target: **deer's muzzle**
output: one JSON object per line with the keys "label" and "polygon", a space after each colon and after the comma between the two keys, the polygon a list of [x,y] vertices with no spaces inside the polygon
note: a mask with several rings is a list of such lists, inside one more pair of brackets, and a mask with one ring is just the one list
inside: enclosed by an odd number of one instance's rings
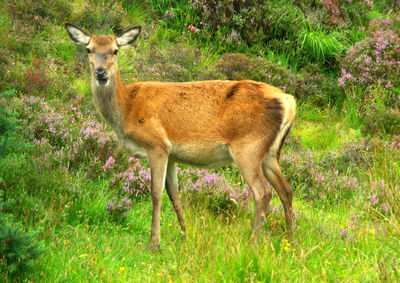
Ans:
{"label": "deer's muzzle", "polygon": [[95,77],[97,81],[98,84],[104,85],[108,84],[108,79],[106,75],[106,70],[103,68],[97,68],[95,71]]}

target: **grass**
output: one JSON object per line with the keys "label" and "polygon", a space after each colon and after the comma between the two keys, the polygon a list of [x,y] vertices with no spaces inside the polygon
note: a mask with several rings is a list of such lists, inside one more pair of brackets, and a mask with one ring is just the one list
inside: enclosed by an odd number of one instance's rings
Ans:
{"label": "grass", "polygon": [[[34,271],[20,280],[52,282],[108,281],[217,282],[343,281],[368,282],[384,281],[395,282],[400,280],[400,206],[400,148],[398,135],[387,133],[382,128],[365,136],[366,121],[356,110],[364,110],[356,101],[364,97],[363,88],[357,87],[343,95],[346,102],[333,101],[318,108],[305,98],[299,99],[296,120],[284,148],[281,162],[284,174],[294,190],[295,242],[288,243],[282,206],[275,193],[271,202],[271,213],[264,224],[259,241],[254,245],[248,243],[253,213],[225,195],[208,194],[211,188],[202,188],[194,195],[189,179],[195,182],[199,171],[178,174],[182,195],[188,236],[185,242],[168,196],[164,193],[161,220],[161,249],[153,254],[144,249],[149,238],[152,205],[149,196],[134,197],[128,194],[133,203],[125,219],[119,214],[113,216],[105,207],[116,196],[122,198],[121,186],[112,181],[115,175],[126,173],[130,167],[127,154],[118,147],[108,129],[94,122],[102,120],[91,103],[90,83],[84,50],[70,43],[60,21],[49,22],[39,32],[17,21],[13,22],[9,13],[0,13],[0,35],[4,48],[0,51],[1,69],[6,75],[1,79],[0,110],[0,213],[11,214],[27,234],[35,230],[35,243],[45,247],[44,253],[33,261]],[[122,80],[129,82],[136,80],[193,80],[221,78],[225,75],[217,71],[221,53],[233,48],[215,41],[231,31],[228,27],[221,27],[219,37],[207,39],[195,36],[182,36],[180,29],[184,23],[195,24],[196,14],[163,24],[160,20],[173,4],[180,18],[188,7],[187,2],[166,0],[144,3],[124,1],[109,14],[119,24],[140,24],[144,26],[142,37],[134,48],[128,48],[120,52],[119,64]],[[329,33],[322,24],[316,29],[299,28],[302,47],[322,68],[338,76],[337,71],[324,63],[326,59],[340,59],[340,52],[347,47],[337,33]],[[273,64],[290,69],[296,76],[304,60],[288,49],[268,49],[264,42],[258,42],[247,50],[247,56],[261,56]],[[246,190],[246,186],[236,166],[228,166],[208,172],[226,181],[229,186]],[[73,4],[71,19],[84,11],[86,2],[80,1]],[[103,170],[103,166],[111,155],[116,161],[112,171]],[[1,272],[0,281],[11,282],[13,277]],[[17,41],[21,34],[32,34],[32,39]],[[120,18],[121,6],[127,12],[125,20]],[[110,29],[114,23],[108,22],[98,28]],[[282,2],[298,12],[290,1]],[[136,171],[147,169],[144,161]],[[138,179],[132,186],[142,184],[146,181]],[[5,2],[0,2],[0,8],[8,8]],[[40,81],[48,77],[47,84]],[[0,269],[4,262],[0,256]],[[33,84],[38,87],[28,91]]]}
{"label": "grass", "polygon": [[[211,215],[204,207],[186,208],[185,213],[188,228],[187,241],[182,242],[179,228],[171,207],[164,197],[162,234],[163,242],[161,250],[155,254],[148,253],[144,248],[147,237],[151,210],[149,201],[140,204],[132,211],[127,228],[108,224],[92,225],[67,225],[57,231],[48,231],[48,256],[36,263],[41,271],[40,278],[49,281],[72,281],[97,280],[116,281],[133,280],[146,281],[150,279],[158,281],[206,281],[210,279],[234,281],[254,280],[265,281],[315,281],[350,281],[375,281],[384,277],[383,271],[393,276],[393,271],[398,262],[394,259],[399,252],[396,238],[388,239],[381,235],[370,232],[373,223],[363,222],[364,228],[359,229],[356,240],[349,242],[341,238],[338,223],[346,224],[350,215],[339,209],[335,211],[330,210],[323,212],[315,209],[311,206],[297,201],[294,206],[303,212],[297,223],[296,242],[289,245],[285,240],[282,230],[282,217],[277,215],[268,220],[263,231],[264,236],[257,247],[249,246],[247,242],[250,231],[250,221],[246,217],[229,220]],[[380,271],[382,265],[386,268]]]}
{"label": "grass", "polygon": [[337,58],[342,51],[346,49],[344,40],[342,35],[338,31],[328,33],[319,25],[315,28],[312,27],[312,25],[305,23],[303,28],[300,32],[298,41],[299,43],[299,50],[307,54],[307,57],[314,61],[319,62],[324,62],[330,60],[328,59]]}
{"label": "grass", "polygon": [[[16,200],[14,212],[25,225],[39,230],[47,250],[35,263],[35,271],[30,280],[61,281],[124,281],[128,280],[149,281],[207,281],[211,278],[215,280],[240,281],[374,281],[385,278],[397,280],[399,227],[399,221],[390,216],[371,215],[360,217],[357,223],[352,223],[352,215],[362,215],[364,210],[361,205],[348,205],[344,203],[334,206],[321,202],[310,203],[295,193],[294,207],[296,215],[295,242],[289,244],[286,240],[285,220],[276,194],[271,205],[274,209],[264,226],[260,240],[255,247],[248,244],[251,227],[252,213],[241,213],[230,215],[215,213],[204,203],[196,203],[185,197],[184,208],[188,231],[186,242],[182,238],[175,214],[167,197],[164,193],[161,228],[162,242],[161,250],[154,254],[149,253],[145,248],[150,229],[151,215],[151,200],[146,198],[135,201],[125,222],[114,222],[108,216],[104,208],[110,197],[108,180],[101,176],[97,179],[87,179],[85,166],[74,173],[49,165],[30,167],[28,160],[34,156],[40,157],[42,152],[31,152],[12,154],[3,159],[1,176],[14,191],[7,191],[7,198]],[[335,116],[299,108],[300,126],[295,127],[293,135],[308,136],[306,130],[318,126],[323,119],[327,128],[335,129],[342,122]],[[370,172],[379,176],[389,171],[398,181],[399,175],[396,168],[388,169],[377,165],[383,162],[388,166],[394,166],[386,154],[376,156],[377,162]],[[339,145],[323,139],[316,152],[328,152]],[[344,137],[336,140],[337,143],[344,138],[352,139],[357,137],[344,132]],[[240,176],[233,167],[229,177]],[[14,183],[9,181],[18,179],[15,174],[27,176]],[[342,235],[345,230],[353,234],[349,239]]]}

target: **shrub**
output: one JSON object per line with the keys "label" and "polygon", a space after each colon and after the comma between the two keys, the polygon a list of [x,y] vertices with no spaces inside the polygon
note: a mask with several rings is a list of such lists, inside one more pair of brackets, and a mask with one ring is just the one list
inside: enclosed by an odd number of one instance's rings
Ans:
{"label": "shrub", "polygon": [[111,200],[107,204],[105,208],[109,214],[111,218],[117,221],[125,220],[127,212],[131,209],[132,201],[133,200],[143,197],[147,197],[150,193],[151,179],[151,174],[149,168],[140,163],[139,159],[137,159],[130,157],[128,161],[129,165],[125,171],[119,170],[119,173],[115,173],[116,170],[112,170],[115,164],[115,161],[111,155],[103,167],[104,172],[108,175],[111,174],[112,178],[108,181],[110,185],[109,190],[114,194]]}
{"label": "shrub", "polygon": [[324,0],[322,4],[325,10],[329,17],[327,21],[328,24],[336,24],[342,26],[344,25],[344,22],[341,16],[342,12],[342,8],[340,6],[339,0]]}
{"label": "shrub", "polygon": [[34,57],[33,67],[28,68],[25,73],[24,84],[24,91],[27,93],[37,94],[41,92],[47,88],[50,84],[50,79],[48,78],[48,74],[43,60],[41,60],[36,57]]}
{"label": "shrub", "polygon": [[[215,212],[221,212],[230,214],[241,210],[246,211],[251,209],[251,202],[250,193],[247,184],[243,187],[231,184],[221,173],[214,172],[203,169],[183,169],[178,167],[177,172],[183,195],[189,202],[198,203],[200,198],[202,203],[206,203],[208,208]],[[117,165],[111,156],[104,165],[103,169],[106,175],[111,175],[109,182],[110,186],[109,191],[113,194],[111,200],[109,200],[105,208],[113,220],[117,221],[121,221],[125,220],[127,213],[131,208],[133,201],[145,197],[149,196],[151,184],[151,173],[149,168],[141,163],[139,160],[131,157],[129,159],[129,165],[125,171],[120,169],[124,168]],[[119,173],[114,172],[119,171]]]}
{"label": "shrub", "polygon": [[45,27],[51,23],[57,24],[61,24],[72,15],[72,4],[62,0],[32,0],[28,1],[22,0],[12,0],[8,2],[9,10],[11,14],[20,24],[30,26],[34,28],[32,29],[36,32],[43,30]]}
{"label": "shrub", "polygon": [[296,32],[296,28],[299,21],[303,16],[300,9],[283,1],[274,2],[274,3],[256,0],[234,1],[225,0],[217,2],[210,0],[197,0],[192,2],[192,12],[197,14],[200,21],[208,25],[210,33],[215,34],[219,41],[223,41],[231,50],[243,49],[252,44],[263,42],[268,42],[274,39],[278,39],[281,41],[292,39]]}
{"label": "shrub", "polygon": [[351,0],[347,1],[331,0],[324,0],[322,3],[325,12],[327,16],[324,22],[325,23],[332,26],[338,26],[343,27],[352,28],[356,26],[362,26],[368,22],[369,13],[374,7],[373,1],[367,0]]}
{"label": "shrub", "polygon": [[[14,222],[13,218],[9,214],[4,214],[1,207],[0,208],[0,272],[10,278],[19,281],[26,279],[33,270],[33,261],[39,257],[44,251],[39,244],[35,242],[35,233],[31,232],[25,233],[19,224]],[[0,206],[2,202],[0,199]]]}
{"label": "shrub", "polygon": [[166,63],[179,65],[186,68],[191,69],[199,63],[201,55],[201,51],[198,49],[189,48],[182,44],[177,44],[171,47],[167,48],[163,50],[155,49],[151,49],[149,54],[147,60],[149,64],[166,64]]}
{"label": "shrub", "polygon": [[355,192],[361,188],[361,185],[358,179],[354,176],[350,176],[342,171],[339,171],[336,167],[331,165],[336,163],[336,158],[335,154],[324,156],[318,161],[314,159],[314,158],[309,150],[307,152],[295,153],[289,153],[283,156],[281,164],[288,181],[293,187],[303,197],[307,200],[314,201],[319,201],[331,203],[343,203],[351,198]]}
{"label": "shrub", "polygon": [[6,155],[10,151],[10,147],[16,148],[21,142],[14,141],[15,133],[17,126],[18,119],[16,114],[5,107],[7,104],[7,99],[16,95],[16,91],[13,89],[0,94],[0,158]]}
{"label": "shrub", "polygon": [[400,38],[397,31],[400,27],[400,11],[390,14],[386,17],[371,21],[368,30],[370,36],[352,46],[347,53],[341,65],[342,69],[342,74],[338,81],[339,85],[344,88],[347,98],[346,111],[352,113],[353,120],[358,120],[358,123],[362,125],[365,132],[372,134],[382,132],[385,134],[394,134],[398,131],[400,102],[399,94],[400,80]]}
{"label": "shrub", "polygon": [[152,72],[156,74],[156,76],[154,79],[158,80],[169,81],[182,82],[190,80],[190,75],[187,69],[182,66],[177,64],[169,63],[162,64],[158,63],[160,64],[155,64],[151,70]]}
{"label": "shrub", "polygon": [[370,22],[368,31],[370,35],[362,41],[355,44],[347,51],[346,55],[343,59],[341,64],[342,74],[338,81],[340,86],[344,87],[348,87],[352,85],[375,85],[379,80],[381,85],[388,89],[396,88],[400,87],[400,57],[399,53],[400,47],[400,38],[397,30],[400,30],[400,10],[385,18],[381,18]]}
{"label": "shrub", "polygon": [[[89,110],[85,110],[86,115],[85,120],[80,106],[72,106],[58,109],[52,106],[41,98],[30,96],[24,96],[20,100],[14,101],[16,110],[20,114],[19,118],[25,120],[26,126],[23,132],[26,138],[36,145],[38,150],[45,152],[45,156],[41,156],[44,160],[40,160],[40,164],[44,162],[49,163],[55,166],[66,165],[69,170],[76,170],[81,168],[82,164],[86,163],[90,165],[87,170],[88,176],[98,176],[103,171],[101,167],[112,152],[119,148],[113,137],[108,134],[104,125],[96,121],[93,116],[94,114]],[[122,153],[117,153],[115,158],[122,158]]]}
{"label": "shrub", "polygon": [[183,180],[182,189],[185,198],[192,203],[205,203],[210,210],[219,213],[224,213],[230,215],[234,214],[236,212],[251,210],[251,198],[250,191],[247,185],[241,186],[237,184],[231,184],[222,174],[203,169],[195,169],[189,168],[187,169],[177,168],[178,177]]}
{"label": "shrub", "polygon": [[378,83],[370,86],[367,90],[364,86],[347,89],[345,91],[347,98],[345,104],[344,110],[349,120],[355,123],[357,127],[360,127],[364,133],[372,135],[379,133],[392,135],[398,133],[400,114],[400,96],[397,94],[398,90],[394,89],[394,92],[390,89],[385,88]]}
{"label": "shrub", "polygon": [[[14,73],[15,62],[13,60],[13,52],[12,52],[5,47],[0,48],[0,71],[3,75],[1,80],[0,81],[0,92],[4,91],[14,86],[12,84],[16,85],[15,84],[15,79],[17,79]],[[8,39],[4,38],[5,42]],[[4,46],[6,45],[4,41]]]}
{"label": "shrub", "polygon": [[325,106],[333,102],[340,102],[343,96],[342,90],[338,87],[335,79],[325,76],[322,71],[320,67],[316,64],[309,64],[299,72],[295,87],[295,93],[296,97],[300,99],[309,101],[318,106]]}
{"label": "shrub", "polygon": [[338,99],[340,95],[340,89],[338,89],[334,80],[324,76],[320,68],[315,64],[310,64],[297,75],[289,69],[284,67],[278,62],[277,64],[261,57],[253,58],[243,54],[225,54],[218,60],[217,69],[230,80],[238,80],[249,79],[264,82],[280,88],[286,92],[296,96],[298,99],[311,101],[318,105],[322,106],[327,104],[332,100]]}
{"label": "shrub", "polygon": [[290,70],[261,57],[252,58],[252,57],[242,54],[224,54],[220,59],[217,66],[218,70],[231,80],[239,80],[248,79],[265,82],[285,90],[290,93],[294,94],[294,87],[296,84],[296,77]]}
{"label": "shrub", "polygon": [[75,24],[83,28],[89,29],[91,33],[96,34],[108,34],[111,30],[117,34],[123,32],[126,22],[123,20],[127,18],[127,13],[119,2],[105,1],[93,2],[88,2],[88,4],[83,4],[81,8],[78,13],[73,15],[71,19]]}
{"label": "shrub", "polygon": [[203,62],[211,59],[205,55],[198,49],[188,47],[183,44],[177,44],[172,47],[161,49],[152,48],[148,54],[138,54],[132,59],[127,59],[130,63],[130,60],[134,60],[135,64],[128,63],[128,64],[121,69],[121,76],[127,81],[131,80],[131,75],[126,75],[129,74],[134,73],[134,77],[139,80],[149,80],[172,81],[180,82],[184,81],[197,80],[223,79],[227,78],[216,69],[215,66],[210,66],[210,64],[204,64]]}
{"label": "shrub", "polygon": [[366,110],[364,120],[364,132],[373,135],[377,133],[383,132],[385,134],[392,135],[399,134],[400,124],[400,113],[398,109],[387,108],[383,106],[379,106],[375,104],[368,104],[365,109]]}

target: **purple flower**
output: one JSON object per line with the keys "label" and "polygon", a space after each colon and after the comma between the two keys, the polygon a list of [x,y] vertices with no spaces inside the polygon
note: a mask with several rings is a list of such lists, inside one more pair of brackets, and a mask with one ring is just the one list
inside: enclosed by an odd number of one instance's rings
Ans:
{"label": "purple flower", "polygon": [[106,206],[106,210],[109,210],[110,211],[114,209],[114,205],[113,202],[109,201]]}
{"label": "purple flower", "polygon": [[373,195],[371,195],[366,198],[374,205],[378,204],[379,201],[377,197],[377,194]]}
{"label": "purple flower", "polygon": [[114,167],[115,161],[113,157],[111,156],[110,155],[109,159],[108,159],[103,167],[103,171],[106,172],[109,170],[113,169]]}

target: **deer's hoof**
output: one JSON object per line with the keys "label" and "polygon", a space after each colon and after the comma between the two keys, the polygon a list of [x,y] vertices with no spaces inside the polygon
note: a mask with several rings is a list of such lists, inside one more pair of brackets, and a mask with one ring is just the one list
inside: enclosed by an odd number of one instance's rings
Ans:
{"label": "deer's hoof", "polygon": [[146,246],[146,249],[152,253],[153,253],[157,252],[160,248],[160,246],[159,242],[157,243],[151,238],[150,238]]}

